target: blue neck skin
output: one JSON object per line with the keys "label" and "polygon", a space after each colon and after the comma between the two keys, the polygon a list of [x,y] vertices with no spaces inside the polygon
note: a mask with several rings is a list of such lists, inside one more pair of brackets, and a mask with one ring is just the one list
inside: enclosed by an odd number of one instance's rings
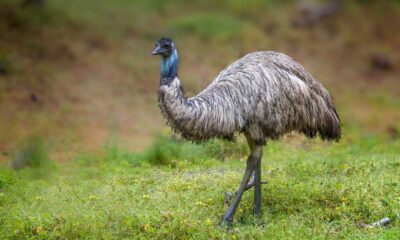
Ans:
{"label": "blue neck skin", "polygon": [[174,49],[171,54],[171,55],[167,57],[163,57],[163,59],[161,63],[161,78],[168,79],[173,79],[178,76],[177,70],[178,72],[178,54],[176,49]]}

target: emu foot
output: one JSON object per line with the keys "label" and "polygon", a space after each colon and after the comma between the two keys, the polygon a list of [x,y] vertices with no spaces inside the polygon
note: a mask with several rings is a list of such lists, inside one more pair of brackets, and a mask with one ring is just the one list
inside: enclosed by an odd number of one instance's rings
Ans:
{"label": "emu foot", "polygon": [[231,228],[233,225],[233,221],[232,219],[228,219],[224,217],[222,217],[222,218],[218,225],[222,227],[224,227]]}

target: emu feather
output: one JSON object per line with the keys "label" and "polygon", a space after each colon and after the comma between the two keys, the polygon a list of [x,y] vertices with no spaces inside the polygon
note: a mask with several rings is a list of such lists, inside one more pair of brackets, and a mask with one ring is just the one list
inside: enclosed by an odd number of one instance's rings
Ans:
{"label": "emu feather", "polygon": [[298,63],[284,54],[266,51],[251,53],[233,63],[221,72],[210,85],[196,96],[189,98],[184,96],[180,81],[177,76],[168,84],[161,85],[159,92],[159,103],[163,114],[172,128],[186,138],[195,142],[199,142],[214,138],[223,138],[232,139],[235,132],[247,133],[260,144],[265,144],[267,138],[276,139],[291,131],[297,131],[303,133],[309,137],[315,137],[317,133],[324,139],[340,139],[340,120],[330,96],[325,88],[318,82]]}

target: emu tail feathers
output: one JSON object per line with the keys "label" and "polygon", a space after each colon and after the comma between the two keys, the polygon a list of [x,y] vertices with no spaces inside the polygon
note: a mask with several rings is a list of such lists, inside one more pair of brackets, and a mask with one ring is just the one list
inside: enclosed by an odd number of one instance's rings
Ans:
{"label": "emu tail feathers", "polygon": [[308,137],[313,138],[319,135],[321,139],[326,140],[333,141],[331,140],[339,141],[341,137],[341,121],[332,100],[327,93],[324,97],[320,98],[314,98],[319,100],[315,105],[313,104],[308,113],[309,113],[310,118],[307,118],[305,126],[300,131]]}
{"label": "emu tail feathers", "polygon": [[341,137],[341,125],[340,127],[341,122],[340,118],[335,108],[331,107],[329,112],[325,112],[325,116],[322,123],[318,130],[320,137],[324,140],[332,140],[339,141]]}

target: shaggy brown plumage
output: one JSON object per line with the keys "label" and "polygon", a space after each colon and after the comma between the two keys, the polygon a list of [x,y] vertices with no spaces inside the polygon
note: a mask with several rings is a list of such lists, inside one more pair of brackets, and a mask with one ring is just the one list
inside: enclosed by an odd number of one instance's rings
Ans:
{"label": "shaggy brown plumage", "polygon": [[273,52],[255,52],[247,55],[233,63],[223,70],[210,85],[196,96],[189,98],[184,96],[180,81],[177,77],[169,83],[160,86],[159,95],[160,107],[170,126],[177,132],[187,139],[197,142],[205,141],[211,138],[219,138],[232,139],[235,132],[239,132],[247,134],[259,144],[265,144],[267,138],[276,139],[288,132],[295,131],[303,133],[309,137],[315,137],[318,133],[323,140],[340,139],[340,120],[332,100],[326,89],[297,62],[284,54]]}
{"label": "shaggy brown plumage", "polygon": [[[210,85],[196,96],[189,98],[185,97],[178,75],[178,54],[174,43],[169,38],[162,38],[156,44],[153,54],[158,54],[162,56],[159,96],[159,106],[168,123],[175,132],[181,133],[184,138],[196,142],[201,142],[213,138],[233,139],[235,132],[243,133],[247,138],[251,153],[248,159],[245,174],[231,206],[225,215],[224,222],[231,222],[244,191],[254,186],[254,214],[261,215],[261,168],[262,146],[266,144],[267,139],[277,139],[290,131],[296,131],[304,134],[309,137],[314,137],[318,135],[324,140],[339,140],[341,135],[340,120],[333,102],[326,89],[296,61],[284,54],[270,51],[257,52],[249,54],[231,64],[218,75]],[[248,183],[253,174],[253,181]]]}

